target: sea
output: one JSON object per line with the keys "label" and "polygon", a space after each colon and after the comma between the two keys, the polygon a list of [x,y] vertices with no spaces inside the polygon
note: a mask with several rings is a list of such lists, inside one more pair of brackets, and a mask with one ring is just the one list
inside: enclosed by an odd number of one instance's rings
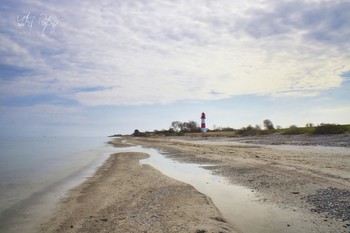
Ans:
{"label": "sea", "polygon": [[115,152],[115,148],[107,143],[110,139],[106,137],[0,137],[0,232],[37,232],[41,222],[48,221],[53,214],[60,200],[67,195],[68,191],[80,184],[95,172],[111,154]]}

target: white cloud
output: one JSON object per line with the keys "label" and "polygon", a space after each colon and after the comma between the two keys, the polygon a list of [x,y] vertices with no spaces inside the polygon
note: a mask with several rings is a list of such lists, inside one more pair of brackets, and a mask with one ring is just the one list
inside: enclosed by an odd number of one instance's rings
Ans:
{"label": "white cloud", "polygon": [[[66,2],[62,5],[41,2],[35,6],[28,2],[25,7],[37,7],[37,12],[43,11],[54,14],[62,21],[56,26],[60,34],[53,36],[36,35],[31,37],[16,36],[11,40],[8,35],[1,35],[9,55],[0,57],[2,62],[14,64],[23,64],[38,73],[14,83],[6,82],[0,88],[1,92],[13,95],[23,95],[43,93],[53,93],[77,100],[85,105],[122,105],[168,103],[184,100],[202,100],[217,99],[244,94],[289,95],[315,95],[320,91],[339,86],[342,82],[341,73],[350,69],[350,61],[348,43],[342,42],[342,32],[329,33],[334,36],[326,43],[322,40],[318,40],[316,31],[312,31],[305,22],[313,15],[302,11],[296,15],[294,4],[286,4],[278,2],[266,4],[266,1],[253,1],[244,3],[229,1],[212,2],[194,1],[155,1],[140,1]],[[304,5],[315,12],[326,12],[330,14],[325,22],[338,22],[349,18],[333,20],[338,8],[334,7],[330,10],[320,3],[300,3]],[[88,92],[78,91],[80,87],[111,87]],[[333,30],[329,23],[318,31]],[[288,18],[283,14],[292,13],[296,18]],[[348,35],[348,31],[343,31],[344,35]],[[347,50],[338,49],[345,46]],[[20,90],[14,94],[14,89]]]}
{"label": "white cloud", "polygon": [[333,108],[326,108],[316,110],[319,112],[336,113],[344,113],[346,112],[349,117],[350,113],[350,107],[335,107]]}
{"label": "white cloud", "polygon": [[312,118],[314,122],[319,124],[322,123],[330,123],[347,124],[349,123],[350,115],[350,107],[340,107],[334,106],[336,107],[316,107],[313,109],[311,109],[310,113],[312,113]]}

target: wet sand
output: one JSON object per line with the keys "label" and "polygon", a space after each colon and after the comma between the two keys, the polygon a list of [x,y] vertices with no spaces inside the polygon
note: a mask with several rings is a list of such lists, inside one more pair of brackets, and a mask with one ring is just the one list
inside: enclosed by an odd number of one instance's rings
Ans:
{"label": "wet sand", "polygon": [[[272,204],[303,217],[305,224],[301,227],[291,219],[285,225],[285,232],[349,232],[350,226],[348,219],[350,202],[350,152],[348,147],[303,146],[287,145],[275,146],[258,143],[243,143],[237,140],[228,138],[192,138],[188,137],[162,138],[124,138],[122,142],[132,143],[158,149],[165,152],[169,158],[179,161],[201,164],[211,164],[206,168],[214,173],[224,177],[234,184],[238,184],[252,189],[259,198],[256,202]],[[147,158],[146,154],[129,152],[112,155],[93,177],[72,191],[63,201],[55,217],[41,226],[41,232],[205,232],[242,232],[232,220],[228,222],[208,197],[198,192],[191,186],[171,179],[148,165],[140,165],[139,160]],[[118,147],[124,146],[119,139],[111,143]],[[253,220],[250,224],[259,224]],[[271,216],[261,216],[267,219]]]}
{"label": "wet sand", "polygon": [[208,197],[198,192],[191,186],[177,181],[163,175],[158,171],[147,165],[140,165],[139,160],[147,158],[147,154],[130,152],[113,154],[95,174],[84,183],[70,192],[67,198],[63,200],[57,213],[49,222],[42,224],[40,232],[235,232],[233,228],[223,219],[220,213]]}
{"label": "wet sand", "polygon": [[[350,232],[349,220],[350,212],[350,150],[346,145],[342,147],[332,146],[303,146],[303,141],[293,141],[292,145],[285,144],[276,146],[273,141],[262,138],[251,139],[248,143],[242,143],[242,138],[215,138],[187,137],[161,138],[129,138],[130,142],[158,149],[167,152],[169,158],[189,163],[210,164],[207,169],[230,180],[234,184],[238,184],[252,189],[260,197],[260,202],[273,204],[283,209],[288,209],[303,217],[310,232]],[[294,232],[303,232],[292,220],[287,224],[288,228],[296,227]],[[288,141],[288,137],[282,140]],[[268,142],[264,144],[264,140]]]}

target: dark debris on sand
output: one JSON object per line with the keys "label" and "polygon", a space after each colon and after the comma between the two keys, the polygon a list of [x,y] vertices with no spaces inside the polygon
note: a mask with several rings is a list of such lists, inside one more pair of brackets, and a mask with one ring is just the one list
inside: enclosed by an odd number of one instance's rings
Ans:
{"label": "dark debris on sand", "polygon": [[330,188],[318,190],[315,195],[309,195],[307,199],[308,203],[313,205],[315,207],[310,211],[318,213],[326,213],[326,217],[332,218],[339,219],[343,221],[350,221],[350,190],[344,190],[330,187]]}

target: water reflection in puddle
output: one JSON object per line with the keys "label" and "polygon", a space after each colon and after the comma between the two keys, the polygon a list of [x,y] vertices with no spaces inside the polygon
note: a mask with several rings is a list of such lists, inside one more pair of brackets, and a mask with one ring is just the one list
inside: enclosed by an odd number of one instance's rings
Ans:
{"label": "water reflection in puddle", "polygon": [[140,161],[141,165],[146,164],[150,165],[170,177],[193,186],[200,192],[210,197],[215,205],[221,212],[226,220],[233,224],[239,231],[247,233],[260,232],[308,232],[312,231],[312,226],[304,221],[304,217],[292,211],[286,209],[282,209],[272,205],[258,202],[254,192],[250,189],[230,183],[224,178],[213,174],[202,166],[204,165],[180,163],[167,158],[156,150],[151,148],[144,148],[139,146],[124,148],[117,148],[122,152],[140,152],[150,154],[149,158]]}

